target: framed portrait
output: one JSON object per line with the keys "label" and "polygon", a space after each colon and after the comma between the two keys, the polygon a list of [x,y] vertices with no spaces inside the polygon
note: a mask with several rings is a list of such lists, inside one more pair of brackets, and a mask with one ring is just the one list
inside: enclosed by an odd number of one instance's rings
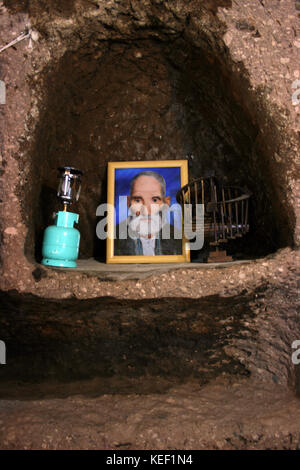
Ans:
{"label": "framed portrait", "polygon": [[171,160],[165,161],[108,162],[108,192],[107,201],[108,205],[107,240],[107,263],[167,263],[190,262],[189,244],[184,235],[181,207],[176,200],[176,195],[180,188],[188,183],[188,165],[186,160]]}

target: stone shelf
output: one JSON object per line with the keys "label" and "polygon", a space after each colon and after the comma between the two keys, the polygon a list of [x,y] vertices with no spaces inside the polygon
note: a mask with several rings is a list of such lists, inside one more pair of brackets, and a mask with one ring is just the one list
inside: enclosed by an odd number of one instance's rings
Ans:
{"label": "stone shelf", "polygon": [[224,268],[240,264],[246,264],[250,262],[250,260],[241,260],[229,262],[215,263],[169,263],[137,264],[108,264],[98,261],[93,258],[83,259],[77,261],[77,268],[65,268],[47,267],[56,271],[87,273],[91,275],[100,275],[105,279],[120,281],[121,280],[129,280],[144,279],[153,275],[157,275],[179,269],[192,269],[203,270],[219,268]]}

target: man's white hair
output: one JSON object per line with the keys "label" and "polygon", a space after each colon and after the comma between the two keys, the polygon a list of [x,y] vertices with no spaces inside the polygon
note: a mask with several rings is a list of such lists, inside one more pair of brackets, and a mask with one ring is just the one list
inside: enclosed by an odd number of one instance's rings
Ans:
{"label": "man's white hair", "polygon": [[133,191],[134,185],[137,179],[142,176],[146,176],[155,178],[160,184],[161,188],[161,194],[163,198],[165,198],[166,192],[166,183],[164,178],[158,173],[154,171],[148,170],[139,173],[133,177],[130,183],[130,196],[131,196]]}

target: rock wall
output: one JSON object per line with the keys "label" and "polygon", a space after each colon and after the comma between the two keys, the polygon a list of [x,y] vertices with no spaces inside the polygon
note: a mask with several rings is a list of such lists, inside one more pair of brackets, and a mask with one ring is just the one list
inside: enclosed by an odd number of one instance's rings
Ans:
{"label": "rock wall", "polygon": [[[300,74],[299,63],[299,2],[290,0],[229,1],[87,0],[49,2],[4,0],[0,4],[0,44],[6,44],[30,26],[40,35],[31,45],[25,40],[0,54],[0,79],[6,83],[6,104],[0,106],[1,210],[1,290],[11,291],[4,308],[23,314],[23,301],[28,293],[38,296],[37,306],[46,299],[72,299],[82,315],[80,300],[107,297],[130,300],[147,299],[174,297],[184,305],[188,296],[198,308],[197,299],[211,295],[230,296],[253,295],[263,285],[266,293],[256,303],[252,300],[250,318],[238,317],[237,336],[230,336],[226,351],[231,365],[238,363],[240,368],[269,381],[289,385],[299,393],[299,372],[291,362],[291,342],[300,337],[295,308],[298,293],[296,281],[299,270],[298,248],[300,239],[299,212],[299,168],[300,107],[298,103]],[[111,160],[161,159],[188,158],[191,176],[200,176],[208,167],[233,182],[248,186],[254,193],[249,244],[253,253],[263,255],[290,246],[266,259],[218,270],[179,270],[140,281],[104,282],[97,273],[68,272],[42,267],[38,264],[42,233],[57,202],[53,191],[56,186],[56,166],[68,163],[86,170],[85,185],[79,207],[82,237],[81,257],[91,256],[98,249],[94,239],[95,209],[105,198],[106,163]],[[224,328],[231,328],[236,318],[222,318]],[[33,321],[39,328],[43,326],[38,312]],[[7,332],[14,331],[14,322],[8,320]]]}

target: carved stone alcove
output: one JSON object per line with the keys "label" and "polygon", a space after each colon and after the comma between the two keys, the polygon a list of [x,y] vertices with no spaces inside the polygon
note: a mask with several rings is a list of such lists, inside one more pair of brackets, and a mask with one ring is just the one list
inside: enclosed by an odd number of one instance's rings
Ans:
{"label": "carved stone alcove", "polygon": [[[0,104],[1,260],[0,340],[6,343],[7,364],[1,367],[1,400],[10,400],[0,413],[5,434],[0,442],[2,448],[157,448],[299,448],[299,365],[292,361],[293,342],[300,338],[299,322],[297,316],[299,260],[299,181],[297,168],[299,151],[300,109],[294,94],[299,76],[299,2],[271,0],[257,1],[201,0],[54,0],[0,1],[0,47],[30,27],[39,34],[36,42],[24,40],[0,54],[0,78],[6,86],[6,104]],[[96,239],[96,207],[106,200],[106,170],[108,161],[179,159],[188,159],[190,177],[197,178],[211,170],[231,184],[246,187],[253,193],[249,215],[250,232],[234,250],[242,252],[244,262],[226,266],[112,267],[110,273],[95,269],[95,258],[104,260],[106,246]],[[40,266],[42,236],[56,205],[57,166],[76,166],[85,172],[81,200],[74,210],[80,213],[81,248],[79,264],[86,261],[90,269],[61,270]]]}

